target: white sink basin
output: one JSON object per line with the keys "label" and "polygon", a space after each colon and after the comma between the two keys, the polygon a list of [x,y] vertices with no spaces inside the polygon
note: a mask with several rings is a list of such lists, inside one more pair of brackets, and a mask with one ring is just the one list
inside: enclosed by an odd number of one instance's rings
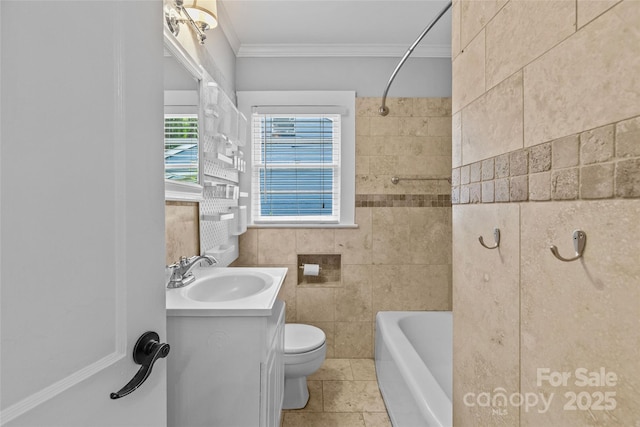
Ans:
{"label": "white sink basin", "polygon": [[206,267],[193,269],[193,273],[196,279],[193,283],[183,287],[174,289],[166,289],[166,307],[168,316],[267,316],[271,314],[276,298],[285,278],[287,272],[287,268],[245,267]]}
{"label": "white sink basin", "polygon": [[240,273],[228,272],[213,276],[197,279],[193,284],[189,285],[186,293],[186,297],[195,301],[208,302],[219,302],[235,300],[245,298],[262,292],[268,288],[273,284],[273,279],[265,274],[258,272],[246,272]]}

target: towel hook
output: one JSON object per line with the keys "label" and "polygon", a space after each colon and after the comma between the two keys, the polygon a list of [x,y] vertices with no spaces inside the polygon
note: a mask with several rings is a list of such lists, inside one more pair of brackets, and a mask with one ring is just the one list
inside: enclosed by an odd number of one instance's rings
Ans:
{"label": "towel hook", "polygon": [[487,249],[495,249],[499,247],[500,241],[500,232],[499,228],[495,228],[494,231],[494,237],[495,245],[490,247],[485,244],[482,236],[481,235],[478,239],[481,245]]}
{"label": "towel hook", "polygon": [[576,253],[574,257],[569,259],[565,258],[560,255],[556,246],[552,245],[550,249],[554,256],[560,260],[565,262],[569,262],[574,261],[582,257],[586,244],[587,237],[585,232],[581,230],[575,230],[573,233],[573,240],[574,248]]}

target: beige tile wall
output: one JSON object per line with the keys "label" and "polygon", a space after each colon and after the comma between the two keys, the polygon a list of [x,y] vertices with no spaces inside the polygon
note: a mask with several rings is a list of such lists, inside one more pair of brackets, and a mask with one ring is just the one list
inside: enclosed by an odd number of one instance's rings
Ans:
{"label": "beige tile wall", "polygon": [[200,254],[199,237],[199,208],[197,203],[193,202],[177,202],[167,201],[165,204],[165,228],[166,250],[166,264],[169,265],[178,260],[181,256],[185,256],[189,257],[195,255]]}
{"label": "beige tile wall", "polygon": [[[639,393],[640,387],[640,365],[637,360],[640,341],[640,266],[638,262],[640,251],[640,200],[612,200],[522,204],[521,212],[521,319],[521,387],[523,393],[554,393],[554,401],[547,413],[521,412],[522,426],[558,425],[569,426],[602,425],[635,426],[640,419]],[[565,410],[569,398],[564,393],[586,393],[597,398],[602,392],[614,393],[615,409]],[[547,248],[551,244],[557,245],[561,255],[568,257],[574,253],[571,236],[576,227],[587,232],[587,248],[582,261],[569,263],[557,261]],[[617,376],[614,386],[576,386],[575,369],[585,368],[589,371],[599,371],[601,367]],[[568,372],[572,375],[566,386],[552,386],[546,381],[539,385],[537,379],[537,368],[549,368],[556,371]]]}
{"label": "beige tile wall", "polygon": [[[444,179],[432,181],[401,181],[396,185],[391,183],[391,176],[441,178],[449,176],[451,160],[451,100],[447,98],[388,98],[389,116],[381,117],[377,114],[380,98],[356,98],[356,154],[357,158],[356,185],[357,200],[356,217],[357,229],[266,229],[250,228],[240,239],[240,257],[233,265],[254,266],[284,266],[290,269],[280,296],[287,304],[286,321],[303,322],[323,328],[328,338],[328,358],[373,358],[374,317],[378,310],[449,310],[451,306],[451,229],[450,184]],[[342,273],[340,286],[297,285],[297,254],[331,253],[342,254]]]}
{"label": "beige tile wall", "polygon": [[[634,0],[614,1],[494,1],[457,0],[453,9],[453,190],[454,421],[459,425],[514,425],[533,426],[636,425],[640,419],[640,408],[637,404],[640,372],[636,354],[640,339],[640,267],[636,259],[640,251],[640,31],[640,2]],[[594,372],[602,368],[617,375],[615,384],[594,387],[576,384],[576,368]],[[571,236],[576,228],[587,232],[587,244],[583,259],[569,263],[558,261],[548,249],[555,244],[566,258],[574,255]],[[570,373],[566,386],[554,386],[538,379],[538,369]],[[483,249],[476,240],[480,234],[491,243],[493,227],[502,229],[500,250]],[[538,401],[536,406],[504,404],[497,397],[517,393]],[[596,402],[606,392],[613,401],[606,410]],[[578,405],[571,405],[571,393],[583,395]],[[551,399],[546,410],[540,398]]]}
{"label": "beige tile wall", "polygon": [[[454,259],[455,265],[465,266],[453,270],[454,345],[453,349],[454,371],[454,425],[459,426],[517,426],[519,419],[518,410],[499,416],[488,410],[479,411],[478,408],[459,404],[469,392],[477,393],[502,388],[510,395],[519,392],[519,331],[520,327],[519,280],[519,225],[519,206],[515,204],[488,204],[478,205],[455,206],[453,220],[457,226],[453,231]],[[499,228],[501,232],[500,246],[493,250],[484,249],[477,240],[481,235],[487,245],[494,245],[493,228]]]}
{"label": "beige tile wall", "polygon": [[[452,203],[457,204],[556,200],[624,198],[640,198],[640,145],[638,139],[640,132],[640,116],[623,121],[567,136],[548,142],[487,158],[495,152],[488,149],[484,151],[484,159],[453,170]],[[480,193],[474,198],[474,189]]]}

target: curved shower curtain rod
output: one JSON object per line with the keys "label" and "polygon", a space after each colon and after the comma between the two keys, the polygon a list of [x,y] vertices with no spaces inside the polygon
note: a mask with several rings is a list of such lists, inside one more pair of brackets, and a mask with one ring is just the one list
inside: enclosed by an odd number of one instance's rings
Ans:
{"label": "curved shower curtain rod", "polygon": [[388,107],[386,107],[386,98],[390,87],[396,76],[396,75],[415,48],[430,30],[448,10],[452,5],[452,1],[449,1],[445,8],[443,8],[433,21],[429,24],[409,48],[400,61],[393,72],[388,82],[383,94],[382,100],[382,104],[378,111],[381,116],[385,116],[388,115],[389,111]]}

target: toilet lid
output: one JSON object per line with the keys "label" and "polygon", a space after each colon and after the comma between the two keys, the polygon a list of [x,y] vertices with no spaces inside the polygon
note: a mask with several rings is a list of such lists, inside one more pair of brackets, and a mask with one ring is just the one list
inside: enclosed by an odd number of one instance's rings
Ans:
{"label": "toilet lid", "polygon": [[320,329],[311,325],[301,324],[285,324],[284,343],[284,347],[285,353],[301,353],[310,351],[319,348],[324,344],[326,337],[324,332]]}

